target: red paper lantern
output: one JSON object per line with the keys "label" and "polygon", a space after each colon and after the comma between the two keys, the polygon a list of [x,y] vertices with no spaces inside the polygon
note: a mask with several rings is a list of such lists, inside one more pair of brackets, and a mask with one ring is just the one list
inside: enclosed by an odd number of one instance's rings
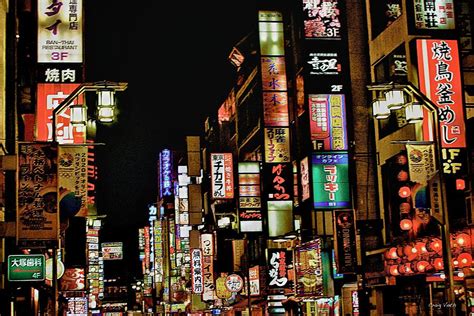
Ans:
{"label": "red paper lantern", "polygon": [[458,265],[461,268],[466,267],[470,267],[472,264],[472,258],[471,254],[465,252],[463,253],[462,253],[457,257]]}
{"label": "red paper lantern", "polygon": [[403,186],[399,188],[398,195],[402,198],[406,198],[410,196],[411,194],[411,189],[407,186]]}
{"label": "red paper lantern", "polygon": [[411,229],[413,226],[413,222],[409,219],[404,219],[400,221],[400,227],[401,229],[406,231]]}
{"label": "red paper lantern", "polygon": [[443,259],[441,258],[436,258],[435,260],[434,258],[433,265],[436,270],[442,270],[444,266]]}

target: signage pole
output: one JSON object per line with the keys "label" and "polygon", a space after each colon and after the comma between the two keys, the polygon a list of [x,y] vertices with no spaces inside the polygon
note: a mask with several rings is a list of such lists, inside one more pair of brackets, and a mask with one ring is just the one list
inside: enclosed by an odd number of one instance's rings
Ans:
{"label": "signage pole", "polygon": [[58,291],[57,284],[58,286],[57,279],[57,247],[55,244],[53,247],[52,273],[52,278],[51,283],[52,281],[53,297],[53,305],[52,312],[53,310],[53,315],[58,315],[58,306],[57,301]]}

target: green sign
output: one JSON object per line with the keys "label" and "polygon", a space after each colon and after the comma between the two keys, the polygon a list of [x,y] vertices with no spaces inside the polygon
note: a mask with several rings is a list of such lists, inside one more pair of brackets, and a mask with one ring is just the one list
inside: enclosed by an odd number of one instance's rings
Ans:
{"label": "green sign", "polygon": [[8,281],[43,281],[45,278],[45,256],[40,254],[35,254],[31,255],[8,255]]}
{"label": "green sign", "polygon": [[315,209],[329,209],[348,208],[351,204],[350,197],[349,176],[348,167],[349,157],[347,152],[334,152],[323,152],[313,153],[312,158],[313,192]]}

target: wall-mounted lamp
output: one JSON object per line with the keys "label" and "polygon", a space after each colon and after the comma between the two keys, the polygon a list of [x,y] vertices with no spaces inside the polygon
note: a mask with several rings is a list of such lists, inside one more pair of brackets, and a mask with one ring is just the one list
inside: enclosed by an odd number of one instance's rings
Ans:
{"label": "wall-mounted lamp", "polygon": [[397,110],[402,108],[405,103],[404,91],[396,89],[392,89],[385,92],[385,98],[387,103],[387,107],[391,110]]}
{"label": "wall-mounted lamp", "polygon": [[86,123],[86,119],[87,115],[85,106],[79,104],[75,104],[71,106],[70,107],[70,122],[72,126],[80,129],[81,128],[85,127]]}
{"label": "wall-mounted lamp", "polygon": [[97,104],[98,120],[103,123],[108,123],[113,122],[115,114],[115,107],[114,90],[110,89],[99,89],[97,92],[98,97],[97,100]]}
{"label": "wall-mounted lamp", "polygon": [[421,103],[417,102],[412,102],[405,107],[405,116],[408,123],[417,123],[423,121],[423,108]]}
{"label": "wall-mounted lamp", "polygon": [[387,101],[383,99],[376,99],[372,104],[373,112],[373,116],[377,119],[379,120],[388,118],[390,115],[390,110],[387,105]]}

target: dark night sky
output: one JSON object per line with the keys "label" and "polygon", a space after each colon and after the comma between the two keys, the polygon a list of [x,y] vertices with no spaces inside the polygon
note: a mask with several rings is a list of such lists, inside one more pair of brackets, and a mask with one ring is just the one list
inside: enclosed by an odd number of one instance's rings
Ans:
{"label": "dark night sky", "polygon": [[107,214],[101,241],[123,241],[125,254],[131,261],[122,267],[133,265],[138,269],[137,239],[138,227],[145,225],[148,204],[157,200],[157,178],[156,161],[160,150],[166,147],[172,149],[185,149],[185,135],[197,135],[202,132],[206,116],[215,112],[230,90],[235,71],[227,58],[233,46],[256,26],[255,0],[247,0],[233,3],[206,1],[159,1],[153,0],[136,2],[117,0],[101,0],[85,2],[85,49],[86,81],[99,81],[103,80],[128,82],[128,89],[118,95],[120,112],[117,123],[108,127],[99,127],[97,141],[107,144],[98,148],[99,181],[97,202],[100,214]]}

